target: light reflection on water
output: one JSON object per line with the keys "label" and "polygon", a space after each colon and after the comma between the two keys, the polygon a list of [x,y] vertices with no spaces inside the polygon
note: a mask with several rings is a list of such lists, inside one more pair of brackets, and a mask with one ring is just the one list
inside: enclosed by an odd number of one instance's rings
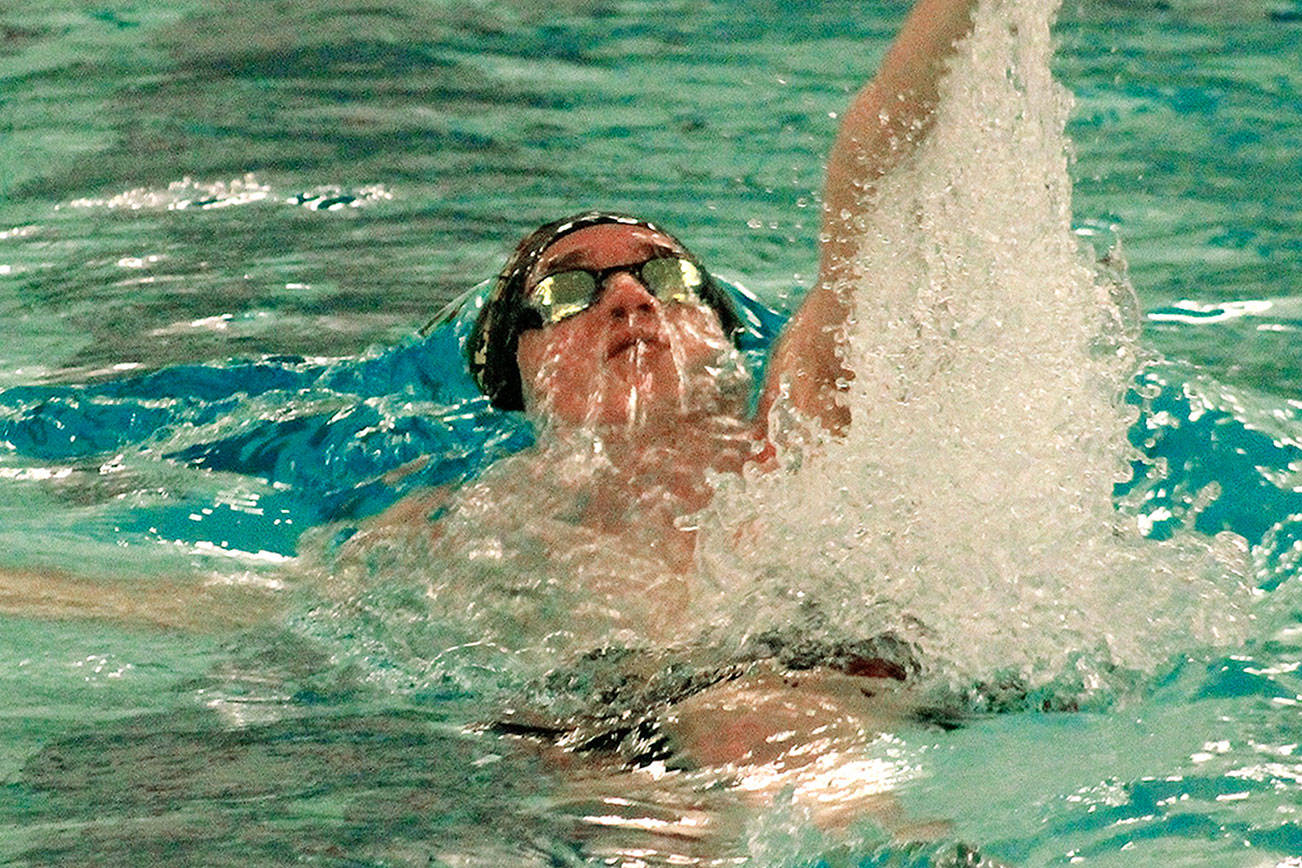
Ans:
{"label": "light reflection on water", "polygon": [[[597,14],[583,2],[545,16],[509,3],[272,6],[241,2],[72,10],[49,4],[4,12],[11,148],[0,159],[0,383],[94,380],[181,362],[280,352],[339,357],[407,335],[437,304],[493,271],[504,248],[530,225],[585,203],[652,211],[702,252],[778,300],[812,260],[812,201],[837,110],[898,22],[898,4],[739,11],[728,4],[624,4]],[[228,486],[137,466],[107,474],[94,467],[0,465],[8,558],[51,552],[88,563],[99,578],[65,585],[39,575],[28,597],[5,586],[3,851],[39,865],[162,859],[278,865],[291,858],[423,864],[430,853],[468,864],[572,864],[607,849],[631,858],[687,857],[694,829],[736,810],[699,778],[676,772],[633,795],[627,779],[599,765],[567,811],[563,787],[526,747],[470,728],[485,716],[457,683],[410,671],[378,638],[405,642],[416,659],[428,634],[375,631],[367,610],[321,629],[350,635],[352,660],[334,660],[293,635],[232,632],[303,589],[224,547],[156,558],[155,572],[183,571],[153,602],[97,587],[143,559],[140,546],[112,559],[83,540],[93,502],[145,503]],[[1137,288],[1149,308],[1147,342],[1230,383],[1290,396],[1302,380],[1287,333],[1297,279],[1297,31],[1256,2],[1211,10],[1209,4],[1067,4],[1058,67],[1077,95],[1076,215],[1123,237]],[[1257,865],[1302,852],[1294,803],[1298,636],[1283,631],[1224,659],[1192,648],[1120,708],[1102,713],[992,716],[947,733],[915,722],[897,728],[906,766],[836,766],[897,782],[910,816],[953,820],[949,834],[1019,863],[1198,860]],[[767,815],[749,818],[746,847],[758,864],[790,864],[848,852],[782,800]],[[1285,443],[1296,440],[1296,407],[1210,388],[1207,400]],[[1288,586],[1297,549],[1266,491],[1257,510],[1281,526],[1259,554],[1259,569]],[[76,607],[97,595],[186,634],[98,626],[104,610]],[[872,865],[881,833],[857,830],[847,850]],[[252,594],[203,600],[195,588],[213,583],[254,586]],[[801,782],[758,768],[750,779],[767,794]],[[629,842],[575,831],[582,823],[646,834]],[[1199,323],[1162,317],[1195,306],[1212,317]],[[375,609],[419,615],[380,595]],[[49,619],[34,598],[58,590]],[[919,858],[953,858],[938,845]],[[1222,463],[1211,477],[1237,480]],[[1173,409],[1176,426],[1198,421]]]}

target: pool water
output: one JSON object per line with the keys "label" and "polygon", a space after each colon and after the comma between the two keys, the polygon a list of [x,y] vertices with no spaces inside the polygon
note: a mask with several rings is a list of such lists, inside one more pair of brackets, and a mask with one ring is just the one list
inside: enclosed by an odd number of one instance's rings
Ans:
{"label": "pool water", "polygon": [[[1065,2],[1055,27],[1054,73],[1072,93],[1072,234],[1098,256],[1123,254],[1139,304],[1144,368],[1120,402],[1138,472],[1105,494],[1140,542],[1133,559],[1180,571],[1180,553],[1220,533],[1219,556],[1244,549],[1247,623],[1221,634],[1219,584],[1189,576],[1188,595],[1139,610],[1116,576],[1089,576],[1090,616],[1114,610],[1117,634],[1086,617],[1070,661],[1054,659],[1036,609],[1013,610],[1024,622],[966,621],[972,657],[1024,652],[1032,688],[1000,692],[998,667],[957,670],[939,713],[862,747],[863,788],[888,782],[906,815],[940,829],[920,844],[892,843],[868,813],[837,830],[822,829],[787,792],[740,815],[720,787],[600,766],[567,772],[517,739],[474,726],[522,691],[538,703],[567,701],[531,687],[547,667],[478,649],[398,574],[360,593],[328,566],[357,524],[418,486],[466,480],[534,439],[527,425],[484,409],[463,377],[450,328],[414,334],[438,309],[493,273],[514,240],[540,222],[590,205],[639,212],[672,227],[703,259],[759,296],[749,347],[757,356],[812,277],[823,157],[849,95],[874,67],[905,12],[903,3],[570,2],[545,10],[521,3],[70,3],[51,0],[0,12],[0,619],[0,854],[16,864],[271,864],[382,865],[753,864],[1302,865],[1302,616],[1297,571],[1302,542],[1302,365],[1293,346],[1302,321],[1302,7],[1290,2]],[[977,522],[955,525],[958,547],[988,554]],[[920,480],[963,476],[964,467],[912,460]],[[1050,389],[1057,371],[1021,373],[1028,391]],[[1050,435],[1018,424],[1031,455]],[[689,835],[693,820],[724,829],[714,838]]]}

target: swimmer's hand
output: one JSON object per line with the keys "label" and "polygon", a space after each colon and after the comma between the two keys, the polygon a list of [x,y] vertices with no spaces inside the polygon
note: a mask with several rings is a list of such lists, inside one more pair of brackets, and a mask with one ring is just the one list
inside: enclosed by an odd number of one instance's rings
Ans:
{"label": "swimmer's hand", "polygon": [[217,633],[273,621],[282,614],[286,604],[276,583],[261,584],[236,584],[203,581],[198,577],[163,577],[142,575],[129,580],[118,578],[93,578],[51,569],[0,569],[0,614],[24,618],[94,620],[131,625],[147,625],[199,633]]}

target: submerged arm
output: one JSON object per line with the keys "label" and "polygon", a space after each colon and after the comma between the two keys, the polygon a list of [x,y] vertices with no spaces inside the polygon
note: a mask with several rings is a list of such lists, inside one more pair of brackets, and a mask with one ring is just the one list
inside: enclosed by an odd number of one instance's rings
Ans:
{"label": "submerged arm", "polygon": [[917,0],[875,76],[856,96],[844,116],[828,160],[824,197],[818,281],[783,332],[773,355],[759,409],[762,425],[777,395],[785,389],[792,407],[836,433],[849,423],[849,410],[837,398],[852,375],[843,365],[840,347],[849,310],[849,301],[838,288],[855,277],[856,221],[873,207],[878,181],[910,153],[926,135],[939,99],[939,85],[956,44],[970,32],[976,0]]}

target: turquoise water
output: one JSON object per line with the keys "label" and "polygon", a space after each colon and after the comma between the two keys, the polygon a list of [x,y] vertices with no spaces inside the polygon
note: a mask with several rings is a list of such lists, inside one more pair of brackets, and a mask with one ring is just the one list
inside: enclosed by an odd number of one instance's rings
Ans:
{"label": "turquoise water", "polygon": [[[573,864],[707,858],[693,843],[592,825],[599,786],[584,789],[510,738],[471,727],[530,677],[504,668],[484,674],[446,651],[452,629],[426,620],[403,586],[340,602],[323,579],[305,579],[293,555],[321,547],[413,486],[458,479],[530,441],[530,431],[471,405],[446,348],[412,336],[438,307],[491,273],[516,237],[554,215],[589,205],[634,210],[672,226],[704,259],[781,311],[811,276],[822,159],[849,94],[873,67],[903,14],[902,4],[568,3],[553,11],[506,3],[231,3],[33,4],[0,14],[0,548],[0,680],[0,854],[18,864]],[[1012,865],[1302,865],[1298,562],[1302,438],[1295,343],[1301,305],[1302,9],[1291,3],[1066,3],[1057,26],[1056,74],[1078,98],[1072,119],[1075,230],[1101,252],[1120,240],[1143,312],[1141,342],[1154,359],[1129,399],[1144,409],[1131,438],[1159,461],[1144,483],[1116,494],[1156,540],[1189,523],[1206,535],[1231,529],[1249,543],[1262,610],[1249,638],[1224,648],[1190,640],[1173,656],[1090,691],[1063,679],[1033,697],[979,688],[940,725],[910,720],[886,751],[901,770],[897,796],[911,817],[946,822],[938,842],[891,846],[867,818],[837,836],[780,803],[742,820],[732,850],[755,864],[946,864],[967,848]],[[668,817],[674,798],[659,792],[628,808]],[[443,458],[396,482],[388,473],[429,452]]]}

